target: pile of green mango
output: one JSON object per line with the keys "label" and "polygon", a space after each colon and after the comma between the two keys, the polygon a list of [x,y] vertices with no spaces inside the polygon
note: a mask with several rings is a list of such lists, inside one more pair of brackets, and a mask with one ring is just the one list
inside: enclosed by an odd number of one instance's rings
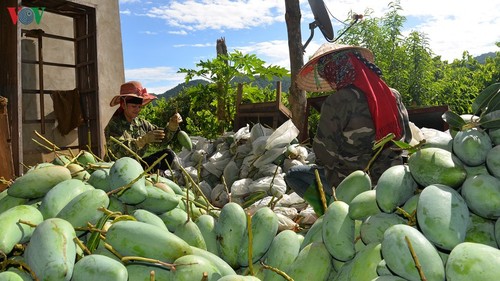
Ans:
{"label": "pile of green mango", "polygon": [[239,204],[231,202],[219,209],[212,206],[193,186],[187,188],[159,175],[146,173],[137,160],[125,157],[112,162],[97,162],[88,151],[71,160],[59,157],[50,163],[39,164],[17,179],[0,196],[0,280],[227,280],[492,280],[500,275],[500,178],[500,148],[496,131],[471,128],[458,132],[452,137],[427,142],[409,155],[407,163],[389,168],[382,175],[374,189],[369,174],[356,170],[340,184],[324,212],[307,231],[295,232],[291,230],[278,231],[278,218],[270,207],[262,206],[251,214]]}
{"label": "pile of green mango", "polygon": [[442,137],[427,141],[409,150],[406,163],[386,169],[374,187],[369,174],[361,170],[353,172],[338,186],[313,225],[304,230],[279,230],[278,217],[270,204],[251,209],[232,201],[219,208],[213,207],[193,181],[182,187],[171,179],[144,170],[137,159],[124,157],[112,162],[98,162],[91,153],[84,151],[72,158],[58,156],[50,163],[41,163],[13,181],[0,195],[0,281],[63,280],[123,281],[204,280],[217,281],[260,280],[269,281],[336,280],[376,281],[391,280],[442,280],[455,281],[496,280],[500,273],[500,130],[469,126]]}

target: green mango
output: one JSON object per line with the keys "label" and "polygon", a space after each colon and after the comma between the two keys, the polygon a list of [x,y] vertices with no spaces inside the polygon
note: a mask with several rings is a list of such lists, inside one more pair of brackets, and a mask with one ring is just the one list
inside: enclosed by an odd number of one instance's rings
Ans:
{"label": "green mango", "polygon": [[247,224],[247,219],[246,214],[242,207],[236,203],[230,202],[223,206],[218,219],[215,225],[215,232],[217,236],[217,240],[219,243],[219,252],[221,256],[228,264],[234,268],[238,268],[239,266],[238,260],[239,252],[243,242]]}
{"label": "green mango", "polygon": [[369,217],[363,221],[360,227],[360,234],[362,241],[366,244],[377,242],[381,242],[383,238],[383,235],[386,229],[393,225],[400,224],[406,224],[407,222],[405,219],[395,213],[379,213]]}
{"label": "green mango", "polygon": [[17,205],[0,214],[0,253],[9,254],[17,243],[24,243],[29,241],[35,229],[36,228],[27,224],[18,222],[21,220],[29,222],[35,225],[40,224],[44,220],[42,215],[38,209],[30,205]]}
{"label": "green mango", "polygon": [[215,219],[212,215],[204,214],[196,218],[195,222],[201,232],[205,242],[207,251],[208,251],[216,255],[219,255],[217,243],[217,238],[214,230],[215,226]]}
{"label": "green mango", "polygon": [[38,224],[34,231],[24,254],[26,263],[35,274],[39,280],[64,280],[69,281],[72,277],[74,266],[76,259],[77,247],[75,242],[76,236],[75,230],[71,224],[65,220],[58,218],[49,218]]}
{"label": "green mango", "polygon": [[362,192],[372,189],[372,184],[370,176],[365,172],[361,170],[356,170],[343,179],[340,184],[336,187],[335,191],[336,195],[336,199],[344,202],[348,204],[352,201],[352,199]]}
{"label": "green mango", "polygon": [[14,197],[31,199],[40,198],[46,195],[49,190],[59,183],[66,180],[71,179],[71,173],[69,169],[63,166],[50,165],[44,167],[32,170],[17,178],[14,181],[7,190],[8,194]]}
{"label": "green mango", "polygon": [[125,220],[123,221],[118,221],[112,224],[107,231],[106,236],[106,242],[112,246],[117,252],[124,256],[137,256],[160,260],[169,263],[173,263],[177,258],[193,253],[188,243],[172,233],[159,227],[142,222],[136,221]]}
{"label": "green mango", "polygon": [[14,272],[8,271],[3,271],[5,272],[0,272],[0,280],[3,281],[23,281],[23,278],[18,274]]}
{"label": "green mango", "polygon": [[147,223],[152,225],[159,226],[157,227],[167,230],[169,229],[167,227],[161,218],[157,215],[147,210],[141,209],[136,209],[131,212],[131,215],[139,221]]}
{"label": "green mango", "polygon": [[420,232],[416,229],[408,225],[398,224],[390,227],[385,231],[381,246],[382,255],[388,267],[394,274],[409,280],[420,280],[420,276],[416,267],[414,259],[407,241],[409,241],[421,265],[421,268],[428,281],[440,281],[445,280],[445,269],[442,260],[433,244]]}
{"label": "green mango", "polygon": [[349,205],[349,217],[354,220],[361,220],[367,217],[381,212],[376,200],[376,190],[369,190],[361,193],[354,198]]}
{"label": "green mango", "polygon": [[465,242],[458,245],[450,252],[446,266],[446,272],[447,280],[458,281],[472,281],[495,280],[500,276],[500,250],[490,246],[478,243]]}
{"label": "green mango", "polygon": [[[275,268],[282,269],[287,268],[291,264],[292,264],[297,257],[300,251],[300,241],[297,234],[291,230],[284,230],[276,235],[273,239],[265,258],[265,264],[266,264]],[[266,270],[264,274],[265,274],[265,281],[281,281],[282,277],[278,274],[270,270]]]}
{"label": "green mango", "polygon": [[500,146],[498,145],[494,147],[487,153],[486,159],[486,163],[487,171],[492,175],[498,178],[500,178]]}
{"label": "green mango", "polygon": [[43,215],[45,219],[51,218],[56,216],[70,201],[80,194],[86,191],[94,189],[92,186],[86,184],[82,181],[78,179],[71,179],[60,182],[56,185],[50,190],[47,193],[42,199],[39,209]]}
{"label": "green mango", "polygon": [[238,263],[242,266],[249,266],[249,247],[252,246],[252,264],[256,262],[262,258],[269,248],[273,239],[277,234],[279,225],[278,218],[272,209],[266,206],[259,208],[252,216],[251,220],[252,240],[252,244],[250,245],[248,234],[248,230],[246,230],[239,250]]}
{"label": "green mango", "polygon": [[167,227],[169,231],[174,232],[175,232],[178,227],[182,224],[186,222],[188,218],[188,214],[185,211],[178,207],[175,208],[169,211],[158,215],[160,217]]}
{"label": "green mango", "polygon": [[146,188],[147,194],[146,199],[136,205],[138,206],[136,207],[147,210],[156,214],[164,213],[173,209],[179,204],[180,200],[178,197],[163,190],[159,188],[153,186],[149,186]]}
{"label": "green mango", "polygon": [[377,268],[378,264],[382,261],[381,250],[381,244],[376,242],[369,244],[357,253],[354,259],[350,276],[350,280],[363,281],[370,281],[378,276],[377,272]]}
{"label": "green mango", "polygon": [[[165,267],[149,263],[132,262],[134,263],[126,263],[126,267],[128,274],[129,280],[140,281],[149,281],[153,280],[158,281],[169,281],[173,280],[173,273]],[[151,275],[154,275],[154,279],[151,278]]]}
{"label": "green mango", "polygon": [[376,201],[380,209],[385,212],[390,213],[394,211],[398,207],[404,204],[408,199],[414,195],[417,189],[418,185],[412,176],[408,165],[395,165],[384,171],[377,182],[376,191]]}
{"label": "green mango", "polygon": [[453,153],[465,164],[469,166],[477,166],[485,163],[488,152],[492,148],[492,144],[491,140],[486,131],[478,128],[471,128],[463,131],[459,131],[453,139]]}
{"label": "green mango", "polygon": [[461,190],[461,194],[471,211],[477,215],[491,219],[497,219],[500,215],[500,179],[490,175],[477,175],[466,180],[463,184]]}
{"label": "green mango", "polygon": [[349,216],[349,205],[342,201],[335,201],[328,206],[328,207],[323,218],[322,234],[324,245],[333,258],[343,261],[347,261],[351,259],[355,256],[355,222]]}
{"label": "green mango", "polygon": [[408,159],[408,164],[411,174],[417,183],[424,188],[429,185],[438,183],[446,185],[456,189],[460,187],[467,177],[467,173],[462,162],[453,154],[451,152],[440,148],[430,147],[428,148],[423,148],[410,155]]}
{"label": "green mango", "polygon": [[215,281],[219,280],[222,276],[220,272],[216,266],[209,260],[201,256],[189,254],[190,255],[185,255],[178,258],[174,261],[176,268],[173,272],[173,277],[172,281],[185,281],[202,280],[205,273],[207,277],[206,281]]}
{"label": "green mango", "polygon": [[72,281],[104,280],[117,280],[124,281],[128,280],[128,272],[124,264],[116,260],[106,256],[97,254],[92,254],[83,257],[75,263],[71,280]]}
{"label": "green mango", "polygon": [[295,260],[285,271],[293,280],[326,280],[332,269],[332,258],[324,244],[320,242],[315,242],[308,245],[301,250]]}
{"label": "green mango", "polygon": [[417,206],[417,222],[422,232],[426,237],[430,241],[440,249],[451,250],[458,244],[463,242],[465,238],[467,229],[469,222],[469,211],[465,201],[455,189],[441,184],[428,185],[421,193]]}
{"label": "green mango", "polygon": [[302,250],[304,247],[313,242],[323,242],[322,230],[323,226],[323,221],[324,215],[317,218],[312,225],[308,230],[303,238],[300,249]]}
{"label": "green mango", "polygon": [[147,196],[147,191],[145,185],[145,180],[144,176],[140,176],[144,173],[144,169],[138,161],[129,157],[124,157],[117,159],[111,167],[109,173],[110,190],[114,190],[131,184],[132,185],[117,197],[126,204],[135,205],[145,200]]}
{"label": "green mango", "polygon": [[205,250],[207,249],[206,244],[204,240],[204,238],[200,230],[196,224],[190,219],[188,219],[188,220],[181,224],[177,227],[174,233],[176,235],[185,241],[190,245]]}
{"label": "green mango", "polygon": [[495,225],[495,221],[478,216],[473,213],[470,213],[470,221],[467,230],[464,242],[470,242],[479,243],[497,248],[498,246],[496,240]]}

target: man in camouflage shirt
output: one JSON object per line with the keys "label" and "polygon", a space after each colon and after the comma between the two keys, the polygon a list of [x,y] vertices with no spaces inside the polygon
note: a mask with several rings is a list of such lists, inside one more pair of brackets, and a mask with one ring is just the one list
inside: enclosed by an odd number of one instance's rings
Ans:
{"label": "man in camouflage shirt", "polygon": [[[373,148],[374,143],[392,133],[396,136],[394,140],[411,141],[411,134],[407,112],[402,102],[400,94],[394,89],[389,88],[381,78],[381,72],[373,63],[373,55],[368,49],[357,47],[328,43],[321,46],[306,65],[302,68],[298,75],[297,82],[300,88],[313,92],[332,92],[327,98],[322,106],[317,132],[313,141],[313,148],[316,158],[316,163],[312,165],[297,166],[290,169],[285,178],[288,186],[303,197],[306,190],[315,180],[314,170],[318,170],[322,183],[327,194],[332,195],[332,187],[337,187],[345,177],[357,170],[365,170],[376,152]],[[375,186],[381,174],[388,168],[394,165],[403,164],[402,152],[394,149],[394,145],[386,145],[367,171],[372,181]]]}
{"label": "man in camouflage shirt", "polygon": [[[104,130],[107,148],[107,153],[110,159],[120,158],[125,156],[135,158],[134,153],[143,159],[142,163],[145,168],[151,165],[160,157],[167,154],[155,169],[166,170],[168,169],[167,161],[170,166],[175,158],[174,152],[168,148],[168,144],[172,141],[179,128],[179,123],[182,122],[182,117],[177,113],[171,117],[165,128],[161,128],[138,116],[143,106],[157,97],[147,93],[147,91],[138,81],[132,81],[126,83],[121,86],[120,95],[114,97],[110,104],[111,106],[120,105],[108,123]],[[160,151],[147,157],[144,157],[148,148],[151,143],[160,143],[161,147]],[[111,137],[115,138],[117,141],[112,140]]]}

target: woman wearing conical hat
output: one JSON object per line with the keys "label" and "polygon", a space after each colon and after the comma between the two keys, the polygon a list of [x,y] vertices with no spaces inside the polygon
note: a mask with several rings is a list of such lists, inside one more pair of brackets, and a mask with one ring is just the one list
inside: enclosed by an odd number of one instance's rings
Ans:
{"label": "woman wearing conical hat", "polygon": [[[319,169],[325,191],[331,195],[332,191],[331,187],[335,187],[348,175],[357,170],[364,170],[375,153],[372,148],[375,141],[379,140],[391,133],[395,135],[395,140],[411,141],[411,136],[407,111],[402,102],[400,94],[394,89],[389,88],[382,79],[380,69],[373,63],[374,59],[372,52],[366,48],[328,43],[322,45],[298,73],[297,84],[301,89],[311,92],[331,92],[322,106],[317,131],[313,141],[313,148],[316,158],[316,165],[310,166],[297,166],[291,169],[285,178],[288,185],[302,197],[308,185],[314,182],[314,169]],[[396,151],[387,146],[376,159],[368,172],[372,181],[374,186],[382,172],[391,166],[403,163],[401,151]]]}

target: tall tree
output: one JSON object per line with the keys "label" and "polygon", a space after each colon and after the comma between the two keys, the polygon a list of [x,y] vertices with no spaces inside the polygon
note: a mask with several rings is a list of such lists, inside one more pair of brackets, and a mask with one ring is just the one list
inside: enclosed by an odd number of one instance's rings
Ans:
{"label": "tall tree", "polygon": [[305,91],[300,90],[296,82],[297,75],[301,68],[304,64],[303,57],[304,50],[303,49],[300,25],[301,16],[299,0],[285,0],[285,4],[286,10],[285,17],[287,28],[290,63],[291,85],[289,91],[289,99],[290,109],[292,113],[292,120],[295,125],[300,131],[299,139],[304,142],[304,133],[307,127],[306,124],[307,120],[306,115],[307,100]]}

